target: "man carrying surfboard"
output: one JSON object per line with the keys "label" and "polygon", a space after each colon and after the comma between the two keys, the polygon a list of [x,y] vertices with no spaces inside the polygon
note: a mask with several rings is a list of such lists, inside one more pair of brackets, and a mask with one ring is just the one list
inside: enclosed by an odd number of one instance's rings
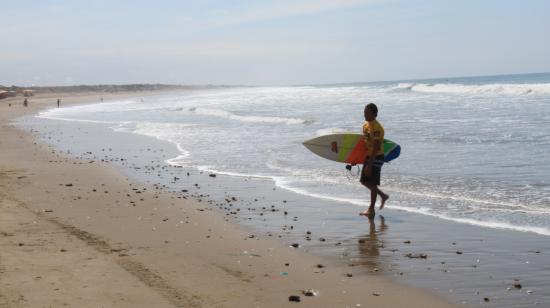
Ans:
{"label": "man carrying surfboard", "polygon": [[363,126],[363,132],[367,150],[367,154],[364,161],[361,175],[360,182],[369,189],[371,193],[370,200],[370,205],[368,209],[360,214],[371,218],[375,216],[375,205],[378,194],[381,198],[380,210],[382,209],[390,196],[381,191],[379,187],[380,183],[381,168],[384,162],[384,152],[383,148],[384,132],[383,126],[376,120],[378,111],[377,107],[374,103],[370,103],[364,107],[364,116],[366,121]]}

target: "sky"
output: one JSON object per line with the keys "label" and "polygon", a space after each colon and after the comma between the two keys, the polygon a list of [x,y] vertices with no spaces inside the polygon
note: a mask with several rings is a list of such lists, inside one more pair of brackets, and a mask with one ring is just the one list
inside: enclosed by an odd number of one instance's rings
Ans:
{"label": "sky", "polygon": [[550,72],[550,1],[544,0],[319,0],[235,0],[213,1],[159,0],[155,1],[105,0],[90,1],[70,0],[0,0],[0,85],[41,86],[95,84],[119,84],[142,83],[253,85],[293,85],[339,83],[543,72]]}

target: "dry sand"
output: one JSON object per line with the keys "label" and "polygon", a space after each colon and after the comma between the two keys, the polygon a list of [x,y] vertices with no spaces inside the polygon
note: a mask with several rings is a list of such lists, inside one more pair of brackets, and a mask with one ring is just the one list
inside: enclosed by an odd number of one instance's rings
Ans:
{"label": "dry sand", "polygon": [[[22,97],[0,100],[0,307],[287,307],[452,307],[447,301],[425,291],[401,285],[380,276],[354,276],[352,268],[343,267],[287,246],[278,241],[251,234],[248,230],[227,222],[222,215],[193,200],[184,200],[171,193],[159,191],[128,179],[107,163],[71,159],[36,141],[31,134],[14,127],[9,121],[25,114],[35,113],[42,108],[54,107],[57,97],[61,97],[63,105],[95,101],[102,95],[106,100],[145,94],[141,92],[113,94],[92,93],[50,94],[30,98],[30,108],[22,107]],[[316,296],[305,296],[303,290],[314,289]],[[301,302],[288,302],[291,295],[300,296]]]}

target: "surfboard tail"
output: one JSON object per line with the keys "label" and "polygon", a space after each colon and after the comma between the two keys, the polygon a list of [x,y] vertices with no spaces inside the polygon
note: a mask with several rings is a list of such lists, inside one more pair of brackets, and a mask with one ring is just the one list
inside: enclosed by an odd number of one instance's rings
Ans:
{"label": "surfboard tail", "polygon": [[396,144],[394,144],[395,146],[388,151],[384,156],[384,160],[385,162],[389,162],[399,157],[400,155],[401,150],[401,146]]}

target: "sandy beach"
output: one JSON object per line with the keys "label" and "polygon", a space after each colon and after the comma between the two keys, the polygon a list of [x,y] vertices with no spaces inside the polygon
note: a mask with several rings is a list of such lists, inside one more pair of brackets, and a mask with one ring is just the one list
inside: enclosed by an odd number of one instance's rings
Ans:
{"label": "sandy beach", "polygon": [[24,109],[21,97],[0,100],[0,246],[0,307],[273,307],[290,306],[313,307],[451,307],[448,301],[426,291],[403,285],[378,275],[355,275],[354,269],[288,246],[284,243],[235,225],[203,202],[172,193],[129,179],[113,166],[105,162],[70,158],[37,141],[32,134],[14,127],[10,122],[15,118],[55,106],[56,97],[61,97],[63,105],[96,102],[101,96],[106,100],[135,96],[136,93],[105,94],[99,93],[54,93],[30,98],[30,107]]}

